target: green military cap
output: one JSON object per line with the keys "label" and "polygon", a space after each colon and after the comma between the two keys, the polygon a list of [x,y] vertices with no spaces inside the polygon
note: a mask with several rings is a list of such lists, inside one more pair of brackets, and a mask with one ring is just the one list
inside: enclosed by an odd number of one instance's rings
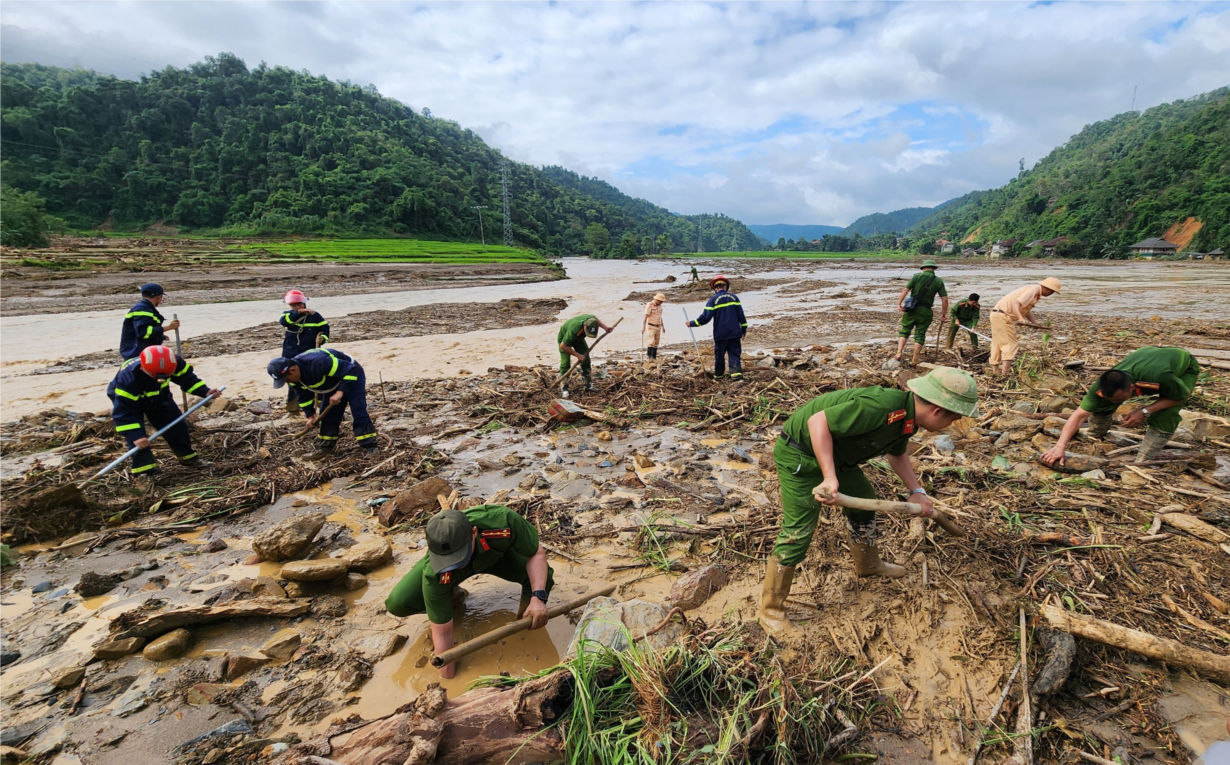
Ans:
{"label": "green military cap", "polygon": [[916,394],[927,401],[950,411],[969,417],[978,417],[977,396],[977,387],[975,379],[966,372],[951,367],[937,367],[924,376],[907,380],[907,387]]}
{"label": "green military cap", "polygon": [[599,327],[597,318],[592,318],[587,320],[583,324],[585,334],[589,337],[593,337],[597,336]]}
{"label": "green military cap", "polygon": [[467,516],[459,510],[445,510],[434,515],[426,524],[426,536],[432,570],[438,575],[460,568],[469,563],[473,550],[473,525]]}
{"label": "green military cap", "polygon": [[921,268],[938,268],[936,261],[932,259],[925,259],[921,265]]}

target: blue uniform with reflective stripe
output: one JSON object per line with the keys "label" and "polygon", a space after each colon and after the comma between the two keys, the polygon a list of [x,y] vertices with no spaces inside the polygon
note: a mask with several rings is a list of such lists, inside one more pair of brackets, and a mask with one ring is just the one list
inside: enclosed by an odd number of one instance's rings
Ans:
{"label": "blue uniform with reflective stripe", "polygon": [[287,383],[296,390],[299,399],[305,408],[311,406],[313,395],[320,395],[322,408],[327,407],[327,400],[336,390],[343,393],[342,401],[322,417],[318,439],[320,447],[327,450],[335,448],[346,406],[350,407],[355,438],[364,448],[376,448],[376,430],[367,410],[365,392],[366,378],[362,366],[349,356],[339,350],[322,348],[308,351],[292,358],[300,373],[300,383]]}
{"label": "blue uniform with reflective stripe", "polygon": [[688,323],[695,328],[713,321],[713,333],[714,340],[725,340],[741,338],[746,334],[747,322],[739,298],[726,290],[720,290],[708,301],[700,316]]}
{"label": "blue uniform with reflective stripe", "polygon": [[320,341],[321,346],[329,340],[329,325],[320,314],[312,311],[301,312],[294,310],[288,310],[283,313],[278,323],[286,329],[283,345],[282,356],[286,358],[293,358],[300,354],[318,347],[317,342],[318,336],[324,336]]}
{"label": "blue uniform with reflective stripe", "polygon": [[120,355],[125,360],[135,358],[147,347],[163,344],[165,338],[162,326],[164,318],[153,304],[146,299],[142,299],[130,309],[123,320],[120,345]]}
{"label": "blue uniform with reflective stripe", "polygon": [[[191,365],[177,355],[175,372],[166,380],[159,380],[143,372],[137,357],[126,361],[107,388],[107,394],[113,403],[112,417],[117,430],[132,447],[138,439],[146,437],[145,420],[156,429],[164,427],[182,414],[169,388],[172,381],[189,393],[203,398],[210,388],[194,373]],[[187,425],[182,421],[163,435],[167,443],[182,462],[189,462],[198,457],[191,446]],[[131,472],[135,474],[155,469],[157,462],[150,449],[140,450],[134,457]]]}

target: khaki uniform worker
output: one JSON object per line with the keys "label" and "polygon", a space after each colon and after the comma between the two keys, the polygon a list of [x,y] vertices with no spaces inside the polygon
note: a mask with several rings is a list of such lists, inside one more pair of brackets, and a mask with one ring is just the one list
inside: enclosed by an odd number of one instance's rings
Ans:
{"label": "khaki uniform worker", "polygon": [[[918,479],[906,454],[907,444],[919,425],[933,432],[947,428],[963,416],[977,417],[977,388],[974,379],[966,372],[939,366],[924,376],[907,381],[910,392],[879,387],[856,388],[828,393],[811,400],[787,420],[773,452],[780,479],[783,524],[768,562],[758,617],[764,629],[781,638],[798,633],[786,612],[785,600],[789,596],[796,566],[804,560],[817,525],[821,503],[812,492],[818,485],[853,497],[875,498],[875,490],[858,465],[881,454],[911,492],[911,500],[930,512],[932,503]],[[875,513],[846,509],[845,514],[856,574],[901,577],[905,569],[882,561],[876,546]],[[836,496],[822,504],[837,505]]]}
{"label": "khaki uniform worker", "polygon": [[[967,300],[960,301],[952,308],[950,324],[947,337],[946,347],[950,349],[954,347],[954,342],[960,328],[972,328],[976,327],[980,317],[980,296],[976,293],[972,293]],[[972,347],[976,349],[979,347],[978,336],[967,331]]]}
{"label": "khaki uniform worker", "polygon": [[[429,619],[434,650],[438,654],[453,648],[453,605],[463,599],[466,593],[458,585],[476,574],[487,574],[521,585],[521,605],[517,614],[533,617],[532,629],[539,629],[547,624],[546,602],[553,585],[553,574],[535,528],[509,507],[498,505],[480,505],[463,511],[447,510],[434,515],[426,525],[428,552],[395,586],[386,600],[386,609],[395,616],[402,617],[425,612]],[[440,677],[453,678],[456,664],[452,663],[440,668]]]}
{"label": "khaki uniform worker", "polygon": [[1035,328],[1046,329],[1034,319],[1031,312],[1040,298],[1060,293],[1061,283],[1058,278],[1049,277],[1036,284],[1024,286],[1009,293],[997,302],[991,313],[992,341],[991,353],[989,361],[993,365],[1000,364],[1000,373],[1007,376],[1018,351],[1017,324],[1024,323]]}
{"label": "khaki uniform worker", "polygon": [[[937,294],[942,297],[941,316],[948,315],[949,302],[944,281],[936,275],[937,264],[931,258],[923,261],[920,272],[914,275],[900,293],[897,308],[902,314],[897,351],[895,359],[901,362],[906,341],[912,330],[914,337],[914,346],[911,363],[915,365],[919,362],[921,350],[926,343],[926,335],[933,319],[933,303]],[[910,307],[906,307],[907,296],[910,296]]]}
{"label": "khaki uniform worker", "polygon": [[1102,439],[1111,427],[1113,415],[1122,403],[1135,396],[1157,395],[1155,400],[1131,412],[1124,421],[1126,428],[1147,424],[1145,436],[1137,452],[1136,462],[1151,460],[1163,449],[1181,422],[1181,409],[1194,390],[1201,367],[1189,352],[1181,348],[1144,347],[1128,355],[1117,365],[1103,374],[1082,400],[1080,408],[1070,416],[1056,444],[1040,458],[1047,464],[1064,464],[1065,448],[1086,420],[1090,420],[1089,437]]}
{"label": "khaki uniform worker", "polygon": [[666,296],[662,293],[657,293],[652,300],[645,305],[642,332],[643,336],[648,328],[649,335],[647,347],[648,358],[656,361],[658,349],[664,329],[662,315],[662,306],[666,300]]}

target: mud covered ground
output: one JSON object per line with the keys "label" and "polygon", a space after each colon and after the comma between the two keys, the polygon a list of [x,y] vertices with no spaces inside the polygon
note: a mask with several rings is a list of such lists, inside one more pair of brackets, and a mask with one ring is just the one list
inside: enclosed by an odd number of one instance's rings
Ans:
{"label": "mud covered ground", "polygon": [[[552,321],[568,304],[564,299],[520,299],[515,298],[478,306],[467,303],[433,304],[392,311],[385,310],[354,313],[330,321],[330,343],[352,342],[392,337],[408,337],[538,325]],[[271,356],[280,352],[285,330],[277,322],[234,332],[216,333],[195,337],[183,344],[183,356],[188,359],[231,355],[252,351],[267,350]],[[115,367],[118,363],[118,349],[109,349],[71,358],[34,371],[29,374],[46,374]]]}
{"label": "mud covered ground", "polygon": [[[745,386],[716,383],[698,370],[707,360],[677,354],[649,367],[618,354],[596,368],[595,389],[575,401],[596,417],[566,426],[547,418],[549,368],[493,367],[486,375],[390,384],[368,395],[382,438],[378,455],[362,457],[344,432],[340,454],[323,464],[311,459],[309,443],[288,438],[300,423],[279,413],[280,400],[239,402],[238,410],[206,414],[194,425],[199,450],[215,464],[201,473],[170,469],[162,485],[135,495],[121,472],[85,489],[88,506],[22,510],[39,491],[92,472],[122,449],[106,418],[53,411],[3,425],[5,541],[26,544],[3,574],[4,644],[3,692],[6,741],[45,761],[57,750],[89,765],[153,761],[262,763],[341,718],[375,719],[411,700],[434,679],[423,617],[394,619],[381,606],[392,585],[423,554],[422,522],[440,506],[504,502],[526,515],[541,532],[562,598],[612,580],[621,599],[663,600],[683,573],[718,564],[730,581],[702,605],[686,612],[696,635],[734,629],[753,642],[756,661],[780,667],[785,677],[816,678],[808,691],[842,709],[856,731],[828,755],[893,763],[966,763],[981,739],[981,762],[999,763],[1014,750],[1021,703],[1015,684],[996,719],[988,719],[1020,655],[1018,620],[1025,613],[1028,673],[1035,684],[1055,652],[1041,610],[1049,603],[1227,657],[1230,501],[1230,377],[1207,367],[1166,463],[1137,467],[1126,462],[1139,432],[1114,430],[1110,442],[1077,441],[1071,450],[1108,461],[1082,475],[1056,473],[1035,463],[1096,373],[1142,343],[1217,348],[1230,340],[1230,327],[1190,320],[1054,317],[1070,328],[1052,338],[1026,337],[1018,374],[1007,381],[986,373],[980,352],[928,350],[925,363],[963,366],[979,376],[982,415],[913,439],[911,457],[930,493],[969,536],[952,539],[937,528],[888,517],[881,521],[883,554],[911,572],[899,580],[857,579],[851,569],[842,516],[826,512],[792,591],[791,612],[807,633],[805,645],[777,651],[750,625],[781,508],[771,450],[783,419],[816,393],[855,385],[897,385],[913,373],[890,362],[892,343],[844,347],[784,345],[747,356]],[[1072,667],[1034,703],[1034,762],[1077,762],[1076,750],[1121,763],[1185,763],[1224,733],[1229,700],[1224,686],[1121,650],[1078,639]],[[394,559],[345,586],[340,579],[297,588],[281,574],[281,563],[250,563],[253,537],[282,519],[312,512],[328,518],[307,554],[345,558],[356,544],[386,539]],[[193,645],[184,656],[162,663],[141,656],[93,660],[95,646],[141,617],[208,602],[303,613],[188,625]],[[558,663],[573,629],[563,618],[465,660],[444,689],[455,699],[480,675],[532,673]],[[457,616],[467,638],[515,616],[516,589],[480,576]],[[286,626],[299,633],[301,645],[289,658],[263,662],[257,649]],[[765,756],[752,722],[730,709],[739,734],[756,743],[731,755],[735,762]],[[883,463],[873,460],[865,469],[883,498],[900,496],[900,484]],[[119,575],[112,590],[89,598],[73,591],[87,572]],[[1174,525],[1179,514],[1209,524],[1212,540]],[[66,670],[85,667],[76,684]]]}

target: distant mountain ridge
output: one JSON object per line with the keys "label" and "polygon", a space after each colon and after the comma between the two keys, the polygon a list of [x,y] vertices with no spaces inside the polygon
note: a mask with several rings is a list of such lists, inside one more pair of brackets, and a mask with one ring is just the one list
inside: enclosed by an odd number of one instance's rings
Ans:
{"label": "distant mountain ridge", "polygon": [[887,213],[873,213],[861,217],[845,228],[840,231],[841,235],[851,237],[856,233],[866,237],[888,233],[895,233],[903,235],[917,224],[935,213],[941,206],[932,208],[924,207],[905,208]]}
{"label": "distant mountain ridge", "polygon": [[805,237],[809,241],[822,238],[825,234],[838,234],[844,229],[840,226],[816,224],[745,224],[749,230],[757,236],[773,245],[777,243],[778,239],[797,240],[801,237]]}

